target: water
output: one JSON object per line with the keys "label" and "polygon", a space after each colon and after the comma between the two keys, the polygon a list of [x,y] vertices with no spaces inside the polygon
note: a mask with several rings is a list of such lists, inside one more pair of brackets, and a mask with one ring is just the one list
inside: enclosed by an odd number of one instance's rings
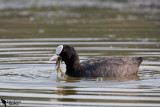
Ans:
{"label": "water", "polygon": [[[5,4],[0,9],[0,99],[2,99],[20,102],[17,106],[17,104],[10,105],[7,102],[7,106],[24,107],[51,107],[58,106],[62,107],[73,106],[83,106],[87,107],[92,106],[110,106],[127,107],[131,106],[142,107],[159,107],[160,103],[160,24],[160,9],[158,0],[146,0],[142,2],[138,0],[134,2],[127,0],[123,2],[113,1],[99,1],[89,0],[81,2],[75,1],[71,3],[64,1],[61,2],[54,0],[54,3],[49,0],[44,4],[41,0],[36,2],[32,1],[26,2],[26,6],[22,5],[21,2],[15,2],[9,1],[5,2],[2,0],[0,4]],[[141,65],[137,76],[133,76],[120,78],[74,78],[72,77],[64,78],[57,74],[55,67],[55,61],[51,62],[48,61],[55,51],[56,47],[61,44],[66,44],[74,46],[78,53],[81,61],[97,57],[118,56],[126,56],[137,57],[141,56],[145,59]],[[63,62],[62,67],[64,73],[65,71],[65,66]],[[56,1],[58,7],[52,7]],[[4,105],[0,101],[0,106]]]}

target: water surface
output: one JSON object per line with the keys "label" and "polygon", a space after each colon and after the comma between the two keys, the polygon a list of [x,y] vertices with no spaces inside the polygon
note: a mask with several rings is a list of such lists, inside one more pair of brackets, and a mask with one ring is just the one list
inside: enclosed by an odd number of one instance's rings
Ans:
{"label": "water surface", "polygon": [[[60,4],[56,7],[52,7],[51,1],[46,1],[46,8],[43,4],[41,0],[40,0],[38,4],[34,6],[30,4],[37,2],[26,2],[28,7],[21,5],[14,2],[11,6],[11,1],[5,2],[8,8],[4,7],[0,9],[0,80],[0,99],[20,101],[22,102],[18,105],[13,105],[17,107],[42,107],[46,106],[49,107],[58,106],[62,107],[71,106],[112,106],[125,107],[130,106],[143,107],[160,106],[160,26],[159,2],[157,1],[147,0],[143,3],[139,1],[133,2],[129,0],[122,2],[115,1],[111,2],[98,1],[86,1],[84,5],[84,1],[78,5],[78,1],[74,1],[72,4],[64,1],[60,3],[56,0],[54,1]],[[48,61],[55,51],[56,47],[61,44],[66,44],[74,46],[78,53],[81,61],[93,58],[99,57],[120,56],[143,57],[144,61],[141,65],[137,76],[133,76],[121,78],[74,78],[72,77],[64,78],[58,75],[54,67],[55,65],[55,61],[51,62]],[[63,62],[62,67],[65,73],[65,65]],[[42,7],[44,8],[37,8],[36,6]],[[7,102],[7,106],[10,106]],[[0,106],[2,106],[1,101]]]}

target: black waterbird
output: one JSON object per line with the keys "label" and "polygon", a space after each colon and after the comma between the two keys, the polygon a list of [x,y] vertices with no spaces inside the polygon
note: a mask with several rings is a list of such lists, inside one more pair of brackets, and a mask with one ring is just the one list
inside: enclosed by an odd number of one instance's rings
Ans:
{"label": "black waterbird", "polygon": [[138,69],[140,65],[143,60],[142,57],[134,58],[129,57],[125,56],[119,57],[104,57],[92,59],[81,62],[79,61],[79,57],[77,53],[74,48],[68,45],[59,45],[56,50],[56,52],[52,58],[51,57],[50,61],[58,58],[57,62],[58,61],[64,61],[66,65],[66,75],[73,77],[120,77],[133,75],[137,74]]}

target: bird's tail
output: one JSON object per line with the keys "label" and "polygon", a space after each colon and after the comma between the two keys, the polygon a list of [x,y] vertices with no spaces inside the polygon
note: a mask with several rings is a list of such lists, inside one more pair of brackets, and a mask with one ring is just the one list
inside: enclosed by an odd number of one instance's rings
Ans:
{"label": "bird's tail", "polygon": [[136,58],[136,59],[138,63],[138,66],[140,66],[141,62],[142,64],[143,58],[141,57],[140,57]]}

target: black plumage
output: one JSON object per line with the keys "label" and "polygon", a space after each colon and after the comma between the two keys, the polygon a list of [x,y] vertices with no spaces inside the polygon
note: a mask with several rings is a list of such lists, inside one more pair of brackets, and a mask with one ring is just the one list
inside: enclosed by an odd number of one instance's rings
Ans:
{"label": "black plumage", "polygon": [[63,62],[64,61],[66,65],[66,73],[68,76],[75,77],[119,77],[132,75],[136,74],[140,65],[143,60],[142,57],[134,58],[127,57],[123,56],[124,57],[107,57],[91,59],[86,61],[84,61],[80,63],[78,55],[73,47],[72,47],[68,45],[63,45],[63,48],[59,55],[59,56]]}

